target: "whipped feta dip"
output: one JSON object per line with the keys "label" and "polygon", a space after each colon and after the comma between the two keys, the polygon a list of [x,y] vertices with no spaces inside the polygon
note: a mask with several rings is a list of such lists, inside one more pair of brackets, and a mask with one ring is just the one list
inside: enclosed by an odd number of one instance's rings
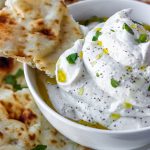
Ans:
{"label": "whipped feta dip", "polygon": [[98,123],[112,130],[118,130],[137,129],[150,126],[150,34],[141,24],[134,21],[130,18],[131,9],[125,9],[115,14],[104,23],[100,23],[87,33],[85,39],[76,41],[73,47],[63,53],[58,60],[56,67],[56,75],[57,85],[47,84],[46,85],[51,102],[58,113],[72,120],[78,121],[83,120],[90,123]]}

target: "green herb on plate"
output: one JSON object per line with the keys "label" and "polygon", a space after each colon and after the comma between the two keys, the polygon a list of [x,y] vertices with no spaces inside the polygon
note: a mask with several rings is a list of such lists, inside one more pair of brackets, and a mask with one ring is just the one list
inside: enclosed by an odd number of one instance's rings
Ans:
{"label": "green herb on plate", "polygon": [[143,27],[146,29],[144,30],[150,31],[150,25],[146,24],[143,24]]}
{"label": "green herb on plate", "polygon": [[115,32],[115,30],[111,29],[112,32]]}
{"label": "green herb on plate", "polygon": [[45,145],[37,145],[36,147],[31,150],[46,150],[47,148],[47,146]]}
{"label": "green herb on plate", "polygon": [[135,40],[137,41],[135,42],[142,43],[148,42],[148,35],[146,34],[140,34],[139,38]]}
{"label": "green herb on plate", "polygon": [[112,78],[111,81],[111,83],[112,87],[117,88],[120,84],[120,82]]}
{"label": "green herb on plate", "polygon": [[121,115],[117,113],[112,113],[110,116],[113,120],[117,120],[121,118]]}
{"label": "green herb on plate", "polygon": [[128,26],[125,22],[123,25],[123,29],[124,29],[131,34],[134,35],[134,33],[130,26]]}
{"label": "green herb on plate", "polygon": [[150,91],[150,85],[148,88],[148,91]]}
{"label": "green herb on plate", "polygon": [[18,78],[24,75],[24,73],[22,69],[19,69],[15,75],[16,78]]}
{"label": "green herb on plate", "polygon": [[99,37],[102,33],[98,31],[95,32],[97,33],[93,36],[92,41],[97,41]]}
{"label": "green herb on plate", "polygon": [[22,76],[24,75],[23,70],[21,69],[19,69],[16,73],[15,75],[10,75],[6,76],[4,80],[6,84],[9,84],[13,86],[14,91],[16,91],[20,90],[24,88],[28,88],[27,87],[23,87],[19,84],[17,83],[17,79]]}
{"label": "green herb on plate", "polygon": [[78,55],[77,53],[72,53],[74,54],[71,54],[68,56],[66,58],[69,64],[75,64],[76,59],[77,61]]}
{"label": "green herb on plate", "polygon": [[87,26],[88,25],[91,23],[96,22],[100,23],[104,22],[109,18],[105,17],[100,17],[94,16],[90,18],[82,21],[79,21],[80,24],[83,25]]}
{"label": "green herb on plate", "polygon": [[5,83],[13,85],[17,84],[17,83],[16,79],[14,75],[8,75],[7,77],[6,75],[5,82]]}
{"label": "green herb on plate", "polygon": [[132,104],[128,102],[124,102],[123,107],[126,109],[132,109],[133,107],[133,105]]}

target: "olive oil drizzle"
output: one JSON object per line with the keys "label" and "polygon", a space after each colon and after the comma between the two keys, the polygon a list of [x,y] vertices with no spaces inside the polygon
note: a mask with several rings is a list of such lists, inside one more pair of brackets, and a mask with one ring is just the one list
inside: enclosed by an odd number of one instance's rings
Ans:
{"label": "olive oil drizzle", "polygon": [[85,126],[94,128],[104,130],[110,130],[108,128],[101,124],[96,122],[93,122],[93,123],[82,120],[77,121],[70,119],[72,121],[80,124]]}
{"label": "olive oil drizzle", "polygon": [[37,73],[38,75],[36,77],[36,81],[38,88],[40,94],[46,104],[55,111],[56,111],[56,110],[53,105],[48,95],[48,93],[46,87],[43,82],[41,78],[40,77],[39,73]]}
{"label": "olive oil drizzle", "polygon": [[[48,95],[47,89],[46,88],[39,74],[40,73],[36,73],[39,75],[36,77],[36,80],[39,92],[45,103],[51,108],[55,111],[57,112],[52,103]],[[72,121],[80,124],[86,126],[90,127],[104,130],[108,130],[109,129],[104,126],[96,122],[95,123],[91,123],[83,120],[76,121],[69,118],[66,118]],[[49,83],[51,83],[53,85],[57,84],[56,80],[54,79],[56,78],[51,78],[47,77],[49,78],[43,79],[45,80]]]}

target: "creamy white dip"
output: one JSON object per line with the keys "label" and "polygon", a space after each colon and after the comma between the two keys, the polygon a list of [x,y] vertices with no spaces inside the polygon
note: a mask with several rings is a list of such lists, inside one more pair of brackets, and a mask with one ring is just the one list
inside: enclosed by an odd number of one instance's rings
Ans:
{"label": "creamy white dip", "polygon": [[99,24],[90,31],[88,33],[85,40],[78,40],[73,47],[63,53],[58,60],[56,67],[56,73],[57,85],[46,84],[49,96],[55,108],[61,115],[74,120],[83,120],[92,123],[100,123],[110,129],[119,130],[136,129],[150,126],[150,33],[144,29],[142,25],[134,22],[129,16],[132,10],[129,9],[118,12],[107,20],[104,24]]}

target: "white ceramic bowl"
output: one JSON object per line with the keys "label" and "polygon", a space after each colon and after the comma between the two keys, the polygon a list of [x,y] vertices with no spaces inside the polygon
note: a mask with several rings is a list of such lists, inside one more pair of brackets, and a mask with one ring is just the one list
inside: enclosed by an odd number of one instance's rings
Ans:
{"label": "white ceramic bowl", "polygon": [[[64,135],[70,139],[82,145],[95,149],[102,150],[102,149],[109,150],[125,150],[142,147],[143,146],[150,143],[150,127],[141,129],[140,130],[120,131],[113,131],[96,129],[84,126],[73,122],[67,119],[60,115],[49,107],[42,99],[42,98],[39,93],[38,90],[35,79],[36,73],[35,75],[35,70],[26,65],[24,65],[25,77],[29,88],[39,108],[43,114],[52,125],[59,131]],[[116,12],[122,9],[127,8],[133,8],[134,10],[132,14],[132,16],[135,20],[144,22],[150,24],[150,6],[147,5],[139,2],[127,0],[113,1],[115,0],[89,0],[85,1],[82,1],[78,3],[74,4],[69,7],[71,13],[76,20],[80,20],[88,18],[95,15],[100,16],[108,16],[108,17],[112,15]]]}

